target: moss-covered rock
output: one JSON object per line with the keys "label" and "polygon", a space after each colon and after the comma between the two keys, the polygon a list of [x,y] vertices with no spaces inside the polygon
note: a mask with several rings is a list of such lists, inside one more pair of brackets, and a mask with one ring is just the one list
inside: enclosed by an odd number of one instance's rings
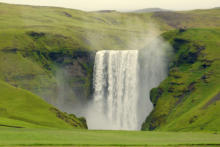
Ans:
{"label": "moss-covered rock", "polygon": [[66,122],[66,123],[71,125],[72,126],[78,128],[76,127],[81,128],[88,129],[86,122],[87,121],[83,118],[77,118],[74,114],[70,114],[63,112],[62,112],[59,110],[55,108],[50,108],[51,111],[56,113],[56,116],[60,119]]}

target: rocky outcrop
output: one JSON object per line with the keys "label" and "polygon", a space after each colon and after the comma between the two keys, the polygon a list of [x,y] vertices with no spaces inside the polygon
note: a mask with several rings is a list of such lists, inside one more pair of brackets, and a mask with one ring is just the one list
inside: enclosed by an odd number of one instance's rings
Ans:
{"label": "rocky outcrop", "polygon": [[88,129],[86,121],[84,118],[77,118],[74,114],[70,114],[63,112],[62,112],[59,110],[55,108],[53,108],[49,109],[53,112],[55,112],[57,117],[61,119],[67,123],[68,124],[69,124],[75,128],[78,128],[76,127],[81,128]]}

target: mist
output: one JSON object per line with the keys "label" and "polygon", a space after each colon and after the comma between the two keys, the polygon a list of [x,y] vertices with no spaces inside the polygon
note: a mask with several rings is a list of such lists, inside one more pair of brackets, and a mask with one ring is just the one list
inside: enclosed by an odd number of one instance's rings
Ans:
{"label": "mist", "polygon": [[[56,65],[55,71],[56,87],[56,91],[54,91],[54,97],[49,99],[49,103],[50,103],[61,110],[61,111],[76,115],[76,116],[80,117],[85,116],[85,110],[87,106],[88,100],[82,93],[83,90],[79,90],[73,85],[78,83],[74,82],[70,82],[79,75],[73,74],[71,70],[77,71],[79,67],[75,66],[74,65],[75,65],[77,61],[73,60],[73,65],[57,66]],[[80,75],[83,76],[85,75]]]}
{"label": "mist", "polygon": [[[89,100],[85,95],[82,95],[83,89],[75,88],[78,87],[71,82],[74,79],[86,76],[80,64],[78,60],[84,60],[82,59],[74,59],[70,65],[60,66],[56,66],[56,76],[55,76],[57,83],[56,98],[50,99],[50,103],[65,112],[75,114],[79,117],[86,117],[87,122],[89,129],[118,130],[140,130],[143,123],[153,109],[153,105],[150,100],[150,93],[151,89],[156,87],[167,77],[168,67],[172,54],[172,47],[161,37],[161,33],[155,24],[148,23],[146,28],[142,28],[143,26],[137,26],[137,28],[144,31],[139,34],[133,33],[128,36],[129,40],[125,42],[124,46],[128,50],[114,48],[107,50],[98,49],[94,60],[93,75],[93,92]],[[92,46],[99,44],[99,34],[94,34],[87,32],[84,37],[88,40],[92,37],[94,42],[89,45],[94,49],[98,46]],[[101,42],[101,48],[105,48],[105,43]],[[139,19],[135,19],[136,23],[139,24]],[[107,36],[110,34],[104,34],[104,30],[101,34]],[[132,24],[127,24],[128,28]]]}
{"label": "mist", "polygon": [[[83,43],[96,53],[95,59],[86,56],[66,55],[57,59],[58,64],[62,60],[66,62],[56,66],[55,70],[56,88],[52,98],[47,98],[47,96],[43,96],[50,103],[64,112],[75,114],[79,117],[86,117],[89,129],[130,130],[140,130],[142,124],[153,109],[153,106],[150,100],[150,93],[151,89],[156,87],[167,77],[169,60],[172,53],[172,49],[168,43],[160,36],[161,34],[160,30],[156,26],[156,24],[150,23],[146,20],[137,16],[131,17],[128,21],[123,14],[114,22],[119,25],[123,25],[123,29],[109,31],[105,28],[99,28],[99,32],[93,30],[87,29],[81,32],[80,36],[85,42]],[[92,89],[89,94],[85,87],[85,78],[90,77]],[[88,69],[83,66],[86,64],[93,68],[93,77],[88,76]],[[87,24],[82,22],[82,28],[86,28]],[[99,58],[103,58],[99,62]],[[97,70],[99,66],[100,71]]]}
{"label": "mist", "polygon": [[[168,69],[168,65],[172,55],[172,49],[170,45],[160,37],[160,32],[156,29],[155,25],[149,24],[148,33],[139,37],[131,36],[134,37],[128,45],[133,50],[113,51],[98,51],[96,54],[94,70],[94,82],[93,86],[95,91],[92,100],[88,103],[86,116],[89,129],[120,130],[140,130],[142,124],[153,109],[153,106],[150,100],[150,93],[151,89],[156,87],[167,77]],[[138,53],[137,61],[134,59],[136,50]]]}
{"label": "mist", "polygon": [[168,65],[171,59],[173,53],[172,52],[172,48],[169,44],[168,42],[164,41],[157,29],[155,27],[151,27],[151,28],[145,39],[146,39],[145,43],[146,43],[145,47],[139,49],[139,63],[140,67],[139,76],[139,104],[138,102],[139,108],[138,106],[139,128],[153,109],[153,106],[150,100],[150,91],[154,88],[158,87],[161,82],[167,77],[168,71]]}

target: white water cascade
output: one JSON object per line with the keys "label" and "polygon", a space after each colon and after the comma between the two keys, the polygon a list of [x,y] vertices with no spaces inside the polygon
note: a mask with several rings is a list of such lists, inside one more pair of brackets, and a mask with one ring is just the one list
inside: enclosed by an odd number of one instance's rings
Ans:
{"label": "white water cascade", "polygon": [[[97,117],[94,123],[94,125],[88,126],[92,129],[98,129],[131,130],[136,130],[138,127],[137,108],[138,110],[138,73],[139,69],[138,60],[138,51],[134,50],[127,51],[100,51],[96,53],[94,71],[94,90],[93,109],[96,109],[96,115]],[[97,126],[95,123],[100,123],[104,120],[103,124],[104,128],[99,128],[103,125]]]}
{"label": "white water cascade", "polygon": [[92,101],[89,105],[87,115],[86,117],[89,129],[121,130],[137,130],[141,128],[141,125],[146,118],[147,115],[152,111],[153,107],[149,97],[150,90],[158,85],[165,77],[166,73],[165,67],[161,56],[157,56],[157,51],[149,49],[146,55],[147,60],[141,61],[139,51],[135,50],[118,51],[112,50],[105,50],[96,52],[94,68],[93,81],[94,94]]}

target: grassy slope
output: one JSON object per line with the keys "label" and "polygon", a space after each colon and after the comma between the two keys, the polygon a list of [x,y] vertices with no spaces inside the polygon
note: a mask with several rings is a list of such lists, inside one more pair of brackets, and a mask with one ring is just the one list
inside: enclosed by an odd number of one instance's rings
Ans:
{"label": "grassy slope", "polygon": [[[25,90],[18,88],[13,87],[8,84],[1,81],[0,82],[0,94],[1,92],[0,99],[1,103],[0,104],[0,126],[6,127],[31,128],[43,128],[41,127],[48,128],[83,128],[83,125],[78,118],[74,117],[70,117],[72,118],[71,123],[66,123],[68,122],[64,120],[64,115],[68,115],[60,112],[59,114],[58,114],[53,107],[45,102],[39,97]],[[63,117],[60,116],[63,115]]]}
{"label": "grassy slope", "polygon": [[156,89],[153,89],[151,93],[151,98],[156,106],[154,110],[148,118],[143,126],[143,129],[150,130],[175,131],[220,131],[220,92],[220,62],[219,58],[220,52],[219,48],[220,44],[220,29],[190,29],[184,32],[173,31],[164,34],[164,37],[169,40],[174,47],[175,53],[176,53],[173,65],[171,67],[168,78]]}
{"label": "grassy slope", "polygon": [[[31,31],[44,32],[66,36],[72,42],[67,42],[68,47],[72,49],[83,48],[89,48],[93,50],[106,49],[112,48],[112,46],[119,49],[122,49],[129,46],[123,46],[129,38],[130,35],[133,35],[133,32],[137,33],[146,31],[147,26],[151,15],[141,15],[121,13],[113,12],[115,13],[87,13],[82,11],[59,8],[40,7],[20,6],[13,5],[1,4],[1,24],[1,31],[6,32],[8,40],[2,44],[2,48],[11,46],[15,46],[11,43],[14,43],[17,39],[16,44],[19,47],[23,47],[29,43],[25,41],[21,42],[22,39],[26,36],[25,31]],[[47,46],[51,49],[57,49],[56,44],[51,44]],[[20,35],[24,35],[21,38],[14,38],[15,34]],[[133,21],[136,25],[131,24]],[[15,39],[13,42],[9,40]],[[1,34],[5,37],[6,34]],[[117,42],[122,41],[120,44]],[[54,48],[50,47],[53,46]]]}
{"label": "grassy slope", "polygon": [[0,145],[48,145],[52,146],[56,145],[60,146],[61,145],[65,146],[78,145],[89,146],[93,145],[104,146],[102,145],[109,146],[141,146],[148,145],[146,146],[153,145],[193,145],[220,145],[220,134],[202,133],[179,133],[163,132],[125,131],[103,131],[81,130],[75,130],[73,131],[69,130],[47,129],[1,129],[0,134]]}

